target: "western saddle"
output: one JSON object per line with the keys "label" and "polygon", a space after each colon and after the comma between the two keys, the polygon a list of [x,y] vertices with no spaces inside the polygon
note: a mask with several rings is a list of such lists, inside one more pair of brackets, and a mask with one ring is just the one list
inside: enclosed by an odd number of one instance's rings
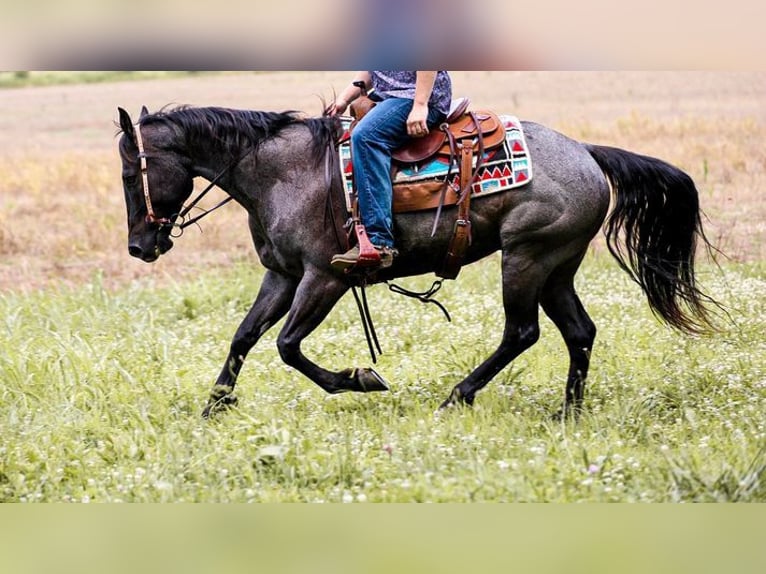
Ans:
{"label": "western saddle", "polygon": [[[442,181],[428,181],[394,185],[394,202],[393,209],[394,213],[436,208],[436,215],[432,232],[434,235],[443,205],[459,205],[452,236],[444,262],[436,274],[441,278],[454,279],[458,276],[467,248],[471,243],[470,201],[471,191],[486,152],[503,144],[506,130],[496,114],[490,111],[467,111],[470,104],[468,97],[454,100],[447,118],[441,125],[422,138],[413,138],[404,146],[392,154],[394,168],[430,162],[439,157],[448,161],[449,169],[447,177]],[[354,196],[352,221],[360,249],[359,267],[372,266],[378,263],[379,256],[367,237],[359,216],[357,200]],[[374,106],[374,102],[364,95],[353,103],[350,111],[354,120],[350,129]],[[457,164],[458,185],[453,184],[453,168]]]}

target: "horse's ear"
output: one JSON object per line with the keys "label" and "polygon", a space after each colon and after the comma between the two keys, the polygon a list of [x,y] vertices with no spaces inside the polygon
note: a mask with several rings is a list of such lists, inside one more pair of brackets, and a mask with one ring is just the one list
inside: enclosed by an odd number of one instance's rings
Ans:
{"label": "horse's ear", "polygon": [[146,106],[144,105],[143,105],[140,112],[139,120],[145,116],[149,114],[149,112]]}
{"label": "horse's ear", "polygon": [[118,109],[120,120],[120,126],[123,132],[128,135],[132,137],[134,133],[133,123],[127,111],[120,107]]}

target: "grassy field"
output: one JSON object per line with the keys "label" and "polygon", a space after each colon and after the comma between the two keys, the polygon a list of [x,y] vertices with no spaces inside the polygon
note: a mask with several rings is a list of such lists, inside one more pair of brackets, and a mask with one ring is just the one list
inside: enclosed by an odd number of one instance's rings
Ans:
{"label": "grassy field", "polygon": [[[187,232],[172,252],[151,266],[129,259],[113,122],[118,104],[135,113],[143,103],[154,109],[170,103],[319,111],[321,99],[346,84],[347,72],[290,72],[0,89],[0,428],[0,501],[39,501],[766,501],[766,351],[765,208],[766,153],[758,143],[766,137],[765,74],[683,73],[455,73],[456,92],[470,95],[475,103],[550,125],[576,138],[662,157],[688,171],[698,184],[709,236],[725,253],[720,268],[701,260],[701,283],[732,312],[718,336],[704,339],[680,336],[656,322],[639,292],[597,241],[577,279],[580,293],[599,330],[586,398],[589,411],[578,424],[550,421],[563,393],[567,357],[558,332],[546,319],[540,342],[500,374],[478,397],[476,406],[435,417],[433,412],[455,383],[492,351],[499,340],[499,274],[495,256],[464,270],[440,300],[453,312],[454,325],[447,325],[437,309],[394,296],[380,286],[369,293],[374,304],[388,311],[374,313],[385,352],[376,368],[392,384],[391,394],[329,396],[279,361],[273,329],[250,354],[238,387],[240,407],[210,422],[198,415],[225,356],[230,338],[251,303],[262,273],[250,246],[244,212],[231,205],[204,221],[203,232]],[[305,352],[326,367],[370,366],[352,299],[348,297],[306,343]],[[428,286],[430,277],[406,281],[408,287]],[[457,352],[457,336],[468,343],[469,351]]]}
{"label": "grassy field", "polygon": [[[681,337],[655,322],[637,290],[605,255],[591,258],[579,277],[585,301],[600,328],[587,396],[588,414],[577,424],[550,421],[562,395],[567,355],[556,329],[546,320],[541,341],[479,395],[476,407],[435,416],[435,408],[459,379],[494,349],[501,327],[498,315],[498,261],[493,258],[465,270],[460,287],[451,285],[442,300],[456,315],[448,326],[439,312],[375,287],[371,299],[390,311],[376,317],[385,352],[376,368],[392,383],[391,394],[329,396],[279,361],[272,330],[249,357],[239,388],[240,408],[207,423],[198,417],[209,388],[223,360],[229,339],[257,287],[261,273],[253,266],[238,266],[225,273],[167,285],[145,280],[111,293],[95,278],[78,289],[47,290],[31,296],[8,294],[0,298],[4,352],[0,361],[2,425],[0,500],[38,501],[766,501],[766,455],[766,343],[763,338],[766,290],[762,267],[732,266],[723,273],[706,269],[706,282],[732,310],[734,320],[720,336],[704,340]],[[370,364],[352,301],[347,297],[306,345],[307,354],[334,368]],[[471,350],[457,352],[458,334]]]}

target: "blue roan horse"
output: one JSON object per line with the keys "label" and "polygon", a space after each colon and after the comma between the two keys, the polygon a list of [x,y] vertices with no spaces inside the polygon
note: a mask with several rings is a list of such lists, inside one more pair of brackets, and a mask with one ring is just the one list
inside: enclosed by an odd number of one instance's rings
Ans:
{"label": "blue roan horse", "polygon": [[[128,248],[131,255],[150,263],[172,247],[170,233],[197,177],[213,180],[249,213],[249,228],[260,260],[267,271],[254,304],[239,327],[203,414],[234,401],[232,393],[247,353],[270,327],[288,314],[276,343],[282,359],[328,392],[386,390],[385,384],[373,369],[359,368],[331,371],[317,365],[302,354],[301,343],[322,321],[355,280],[330,266],[331,256],[344,249],[346,211],[338,165],[339,120],[328,117],[306,119],[298,114],[184,107],[152,114],[143,109],[137,125],[120,107],[122,177],[128,216]],[[442,406],[473,403],[477,392],[539,337],[538,310],[540,306],[560,330],[570,357],[563,412],[567,414],[580,411],[596,329],[575,292],[574,277],[590,242],[604,223],[609,249],[624,270],[641,286],[655,315],[670,325],[691,334],[711,330],[708,305],[715,302],[700,291],[695,281],[694,262],[697,240],[710,247],[702,231],[697,189],[687,174],[663,161],[619,149],[581,143],[536,123],[522,122],[536,173],[533,181],[520,192],[499,193],[471,202],[472,240],[464,261],[469,264],[500,250],[502,254],[502,293],[506,324],[496,350],[452,390]],[[375,281],[434,272],[442,261],[452,234],[455,207],[446,208],[432,238],[433,211],[396,215],[395,232],[399,254],[392,267],[377,274]],[[609,213],[610,182],[615,204]]]}

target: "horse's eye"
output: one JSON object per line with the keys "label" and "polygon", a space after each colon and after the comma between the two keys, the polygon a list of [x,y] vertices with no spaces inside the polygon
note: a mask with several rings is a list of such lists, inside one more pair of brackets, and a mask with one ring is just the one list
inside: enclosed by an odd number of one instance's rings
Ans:
{"label": "horse's eye", "polygon": [[123,181],[129,186],[134,186],[137,180],[137,176],[133,175],[123,176]]}

